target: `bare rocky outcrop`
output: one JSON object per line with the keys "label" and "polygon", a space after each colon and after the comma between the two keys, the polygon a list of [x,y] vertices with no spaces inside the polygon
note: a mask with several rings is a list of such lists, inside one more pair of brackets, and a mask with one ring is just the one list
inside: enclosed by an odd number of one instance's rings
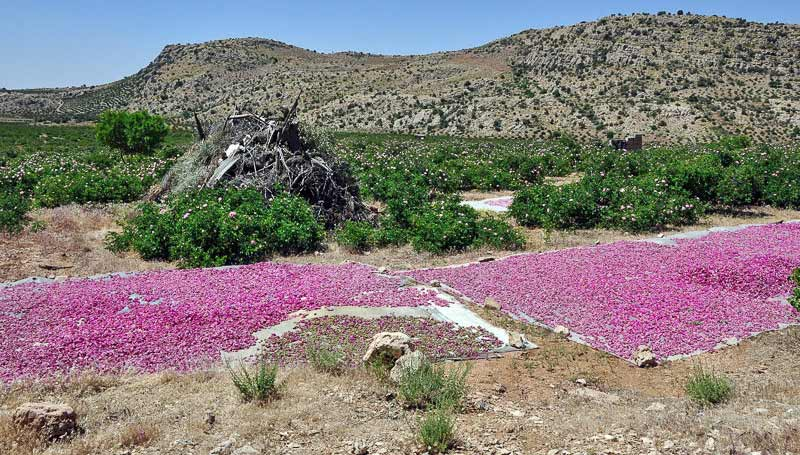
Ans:
{"label": "bare rocky outcrop", "polygon": [[14,423],[20,426],[30,428],[40,433],[47,439],[51,440],[60,438],[68,435],[74,432],[77,428],[77,416],[75,412],[71,407],[64,404],[45,402],[31,402],[23,404],[16,408],[13,417]]}

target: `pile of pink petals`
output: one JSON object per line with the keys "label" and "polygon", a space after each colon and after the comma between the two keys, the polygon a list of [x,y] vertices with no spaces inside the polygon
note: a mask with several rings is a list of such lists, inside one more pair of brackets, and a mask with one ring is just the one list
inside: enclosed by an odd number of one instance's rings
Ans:
{"label": "pile of pink petals", "polygon": [[513,201],[513,197],[509,196],[505,197],[487,200],[486,203],[488,206],[506,208],[510,207]]}
{"label": "pile of pink petals", "polygon": [[639,345],[648,345],[661,358],[713,349],[719,343],[731,338],[739,339],[788,324],[800,323],[800,314],[786,302],[775,298],[787,295],[792,288],[788,278],[794,268],[800,267],[800,224],[789,223],[748,228],[737,232],[715,233],[695,240],[678,240],[676,247],[646,242],[624,242],[538,254],[519,255],[502,260],[459,267],[410,271],[406,273],[421,281],[440,280],[477,302],[492,296],[506,312],[522,319],[532,319],[552,327],[564,325],[592,346],[625,358],[630,358]]}
{"label": "pile of pink petals", "polygon": [[28,283],[0,289],[0,382],[26,377],[35,377],[86,369],[108,372],[126,370],[153,371],[165,369],[186,369],[219,359],[219,350],[234,351],[255,345],[254,331],[285,321],[289,314],[298,310],[340,306],[417,306],[447,304],[433,294],[411,288],[402,288],[402,278],[381,277],[370,267],[354,264],[332,266],[262,263],[236,268],[156,271],[126,277],[116,276],[99,279],[78,279],[57,283]]}

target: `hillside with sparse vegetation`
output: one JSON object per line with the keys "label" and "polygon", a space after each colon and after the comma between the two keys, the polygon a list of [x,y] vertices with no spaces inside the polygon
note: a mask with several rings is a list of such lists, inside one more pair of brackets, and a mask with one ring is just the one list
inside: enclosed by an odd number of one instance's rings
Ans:
{"label": "hillside with sparse vegetation", "polygon": [[42,120],[91,120],[108,108],[145,109],[178,121],[189,122],[192,112],[214,119],[236,110],[276,112],[298,93],[303,95],[303,120],[341,130],[386,131],[426,134],[488,135],[545,138],[556,132],[568,132],[582,140],[599,140],[640,132],[651,142],[705,141],[726,134],[746,134],[758,142],[785,142],[800,136],[800,100],[796,89],[800,84],[800,25],[766,24],[715,16],[699,16],[681,12],[606,17],[597,21],[539,30],[528,30],[472,49],[415,56],[387,56],[350,52],[325,54],[266,39],[248,38],[166,46],[151,64],[128,78],[102,86],[0,92],[0,117]]}

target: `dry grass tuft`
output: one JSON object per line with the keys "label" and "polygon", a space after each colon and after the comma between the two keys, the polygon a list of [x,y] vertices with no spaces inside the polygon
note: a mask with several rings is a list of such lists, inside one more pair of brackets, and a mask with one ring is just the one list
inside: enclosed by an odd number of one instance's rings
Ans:
{"label": "dry grass tuft", "polygon": [[0,415],[0,454],[5,454],[24,455],[36,453],[46,446],[46,441],[36,432],[30,429],[23,428],[15,424],[10,415]]}
{"label": "dry grass tuft", "polygon": [[119,434],[119,445],[126,448],[135,447],[143,447],[158,439],[160,435],[160,430],[158,426],[150,423],[133,423],[125,427]]}

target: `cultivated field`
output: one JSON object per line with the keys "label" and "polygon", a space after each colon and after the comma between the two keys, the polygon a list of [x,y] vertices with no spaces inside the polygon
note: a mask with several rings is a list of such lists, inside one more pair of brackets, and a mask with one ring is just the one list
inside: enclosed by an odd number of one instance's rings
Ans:
{"label": "cultivated field", "polygon": [[[762,146],[734,136],[705,145],[623,152],[581,145],[567,136],[544,141],[398,136],[347,133],[314,140],[349,164],[373,217],[331,228],[315,218],[313,202],[296,195],[279,195],[265,203],[259,194],[236,188],[191,191],[159,201],[143,202],[152,186],[192,148],[189,133],[172,132],[153,153],[125,153],[95,143],[93,128],[0,124],[3,196],[0,212],[0,282],[20,282],[0,288],[0,453],[140,454],[421,453],[445,450],[451,453],[800,453],[800,386],[795,373],[800,347],[799,315],[790,276],[800,265],[800,208],[800,147]],[[78,430],[53,442],[15,422],[14,409],[31,400],[64,403],[76,410]],[[411,335],[413,350],[428,359],[394,378],[392,366],[361,359],[376,332]],[[505,212],[475,211],[460,202],[514,196]],[[658,367],[638,368],[643,344]],[[250,391],[241,373],[258,374],[264,373]],[[278,386],[271,388],[270,365],[276,365]]]}

